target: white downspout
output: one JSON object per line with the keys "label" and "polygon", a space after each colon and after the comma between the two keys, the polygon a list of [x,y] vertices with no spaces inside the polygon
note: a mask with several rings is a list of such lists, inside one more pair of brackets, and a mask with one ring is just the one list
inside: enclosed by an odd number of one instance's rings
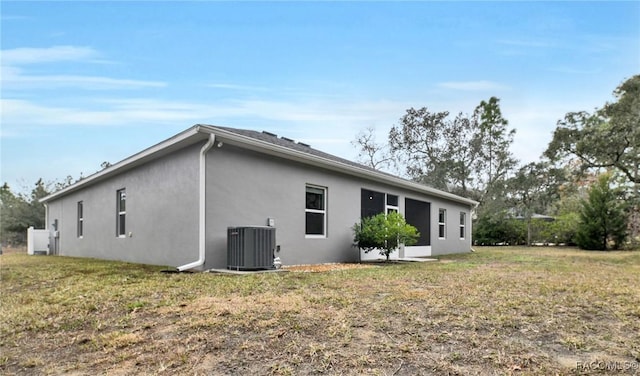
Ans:
{"label": "white downspout", "polygon": [[200,149],[199,170],[199,242],[198,246],[199,252],[199,257],[197,261],[177,267],[177,271],[183,271],[202,266],[205,263],[206,223],[206,155],[209,150],[215,143],[215,134],[210,134],[208,142]]}
{"label": "white downspout", "polygon": [[45,229],[49,230],[49,222],[48,203],[43,203],[43,205],[45,209],[45,222],[44,229]]}
{"label": "white downspout", "polygon": [[43,205],[45,209],[45,222],[44,229],[49,231],[49,234],[47,248],[47,255],[52,255],[51,242],[51,231],[49,227],[49,212],[48,203],[44,202]]}

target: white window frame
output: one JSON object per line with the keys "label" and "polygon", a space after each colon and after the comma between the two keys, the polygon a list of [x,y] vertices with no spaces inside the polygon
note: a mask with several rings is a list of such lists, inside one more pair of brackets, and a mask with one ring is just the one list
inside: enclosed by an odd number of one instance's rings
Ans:
{"label": "white window frame", "polygon": [[[446,231],[447,211],[447,210],[443,208],[439,208],[438,219],[438,238],[441,239],[446,239],[447,232]],[[441,222],[440,218],[441,220],[441,213],[443,214],[442,217],[443,217]],[[439,236],[442,232],[443,236]],[[442,228],[442,231],[439,230]]]}
{"label": "white window frame", "polygon": [[81,239],[83,238],[84,230],[84,208],[83,201],[78,201],[77,204],[77,237]]}
{"label": "white window frame", "polygon": [[[328,191],[327,187],[316,185],[310,184],[306,184],[305,187],[305,238],[312,239],[320,239],[327,238],[327,221]],[[310,213],[323,214],[323,234],[306,234],[306,213]],[[306,194],[308,188],[319,189],[323,191],[323,201],[324,207],[322,210],[316,209],[310,209],[306,208]]]}
{"label": "white window frame", "polygon": [[[126,188],[117,190],[116,199],[116,236],[119,238],[126,238],[126,204],[123,211],[121,207],[122,196],[124,196],[124,201],[126,202]],[[121,226],[121,218],[125,218],[125,226],[123,234],[120,232]]]}
{"label": "white window frame", "polygon": [[466,239],[466,212],[460,212],[460,222],[459,227],[460,233],[460,238],[461,240]]}

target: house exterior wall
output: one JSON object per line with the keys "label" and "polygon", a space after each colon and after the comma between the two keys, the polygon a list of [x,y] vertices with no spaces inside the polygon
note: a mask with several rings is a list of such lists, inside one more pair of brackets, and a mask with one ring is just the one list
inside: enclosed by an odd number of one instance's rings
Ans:
{"label": "house exterior wall", "polygon": [[[467,252],[471,250],[471,218],[470,207],[450,201],[434,200],[431,206],[431,223],[432,235],[431,239],[432,247],[431,255],[434,256],[454,253]],[[439,237],[439,225],[438,218],[440,209],[446,209],[445,235],[444,239]],[[465,238],[460,238],[460,212],[466,213]]]}
{"label": "house exterior wall", "polygon": [[[122,173],[63,196],[48,203],[47,222],[50,231],[57,219],[59,234],[57,241],[58,255],[75,256],[126,261],[140,263],[177,266],[192,261],[198,242],[198,171],[199,145],[190,146]],[[118,237],[116,233],[117,201],[116,191],[126,188],[126,237]],[[78,214],[77,206],[80,200],[83,204],[83,236],[78,238],[77,227]]]}
{"label": "house exterior wall", "polygon": [[[206,202],[205,269],[227,268],[227,228],[239,226],[266,226],[270,218],[275,221],[276,243],[281,249],[276,255],[287,265],[358,261],[364,256],[353,245],[352,225],[360,221],[362,189],[398,196],[398,210],[404,214],[406,198],[430,203],[430,245],[426,247],[407,247],[399,251],[399,256],[434,255],[469,251],[471,246],[471,215],[469,206],[385,183],[250,150],[223,142],[206,153]],[[50,230],[57,219],[59,236],[51,239],[50,244],[60,255],[98,258],[177,267],[198,260],[199,218],[199,159],[204,140],[183,148],[126,171],[85,186],[48,202],[47,221]],[[307,185],[326,188],[326,238],[311,238],[305,236],[305,197]],[[117,236],[117,192],[126,188],[126,234],[122,237]],[[438,238],[438,210],[447,209],[446,238]],[[77,237],[78,204],[83,201],[83,236]],[[466,214],[466,238],[459,238],[459,214],[463,210]]]}
{"label": "house exterior wall", "polygon": [[[459,239],[459,211],[466,211],[466,219],[470,220],[470,207],[394,186],[267,155],[225,144],[220,148],[212,148],[207,155],[206,261],[205,268],[226,268],[226,236],[228,227],[239,226],[265,226],[269,218],[275,219],[276,241],[280,248],[278,255],[285,265],[359,261],[360,251],[353,246],[352,226],[360,220],[362,188],[399,196],[399,210],[404,213],[404,197],[431,202],[431,255],[469,251],[471,246],[470,234],[464,239]],[[327,188],[327,238],[306,238],[305,233],[305,191],[307,184]],[[438,208],[444,208],[448,211],[447,239],[438,239]]]}

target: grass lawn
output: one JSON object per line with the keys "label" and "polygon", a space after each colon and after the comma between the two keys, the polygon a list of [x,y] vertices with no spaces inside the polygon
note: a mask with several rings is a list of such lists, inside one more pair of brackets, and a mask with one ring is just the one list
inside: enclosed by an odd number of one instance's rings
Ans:
{"label": "grass lawn", "polygon": [[441,257],[439,262],[407,263],[318,273],[290,272],[235,276],[209,273],[164,274],[159,267],[73,258],[5,254],[0,257],[0,374],[101,374],[120,375],[143,374],[190,375],[251,374],[481,375],[502,374],[533,375],[574,374],[640,374],[640,252],[583,252],[571,248],[479,248],[476,253]]}

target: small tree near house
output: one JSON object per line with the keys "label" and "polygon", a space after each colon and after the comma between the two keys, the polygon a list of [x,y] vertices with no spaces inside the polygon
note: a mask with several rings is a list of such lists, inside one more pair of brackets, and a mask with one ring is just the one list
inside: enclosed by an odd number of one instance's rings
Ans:
{"label": "small tree near house", "polygon": [[356,223],[353,227],[354,235],[354,240],[358,248],[363,250],[367,253],[377,249],[380,254],[385,256],[387,261],[389,261],[389,256],[400,244],[409,245],[415,244],[420,235],[415,227],[407,223],[402,215],[396,212],[392,212],[387,214],[383,213],[370,217],[364,218],[360,223]]}

